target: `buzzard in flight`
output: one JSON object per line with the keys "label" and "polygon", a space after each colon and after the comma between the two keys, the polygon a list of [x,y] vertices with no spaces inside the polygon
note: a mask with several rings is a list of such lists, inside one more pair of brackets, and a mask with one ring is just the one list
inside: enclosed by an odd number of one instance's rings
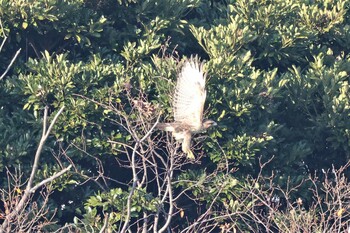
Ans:
{"label": "buzzard in flight", "polygon": [[173,101],[174,123],[159,123],[157,126],[158,129],[172,132],[173,137],[178,141],[182,143],[182,151],[187,154],[187,158],[193,159],[195,158],[190,148],[191,146],[191,140],[192,134],[203,132],[208,128],[217,124],[212,120],[203,120],[203,112],[206,95],[205,85],[206,73],[204,73],[203,68],[204,62],[200,62],[197,56],[186,60],[178,76]]}

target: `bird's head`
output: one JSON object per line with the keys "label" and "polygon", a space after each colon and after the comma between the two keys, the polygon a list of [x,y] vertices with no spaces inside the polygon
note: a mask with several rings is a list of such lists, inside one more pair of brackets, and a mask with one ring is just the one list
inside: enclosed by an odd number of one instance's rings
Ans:
{"label": "bird's head", "polygon": [[209,128],[217,125],[218,124],[214,121],[209,119],[208,120],[204,120],[204,122],[202,124],[204,129],[208,129]]}

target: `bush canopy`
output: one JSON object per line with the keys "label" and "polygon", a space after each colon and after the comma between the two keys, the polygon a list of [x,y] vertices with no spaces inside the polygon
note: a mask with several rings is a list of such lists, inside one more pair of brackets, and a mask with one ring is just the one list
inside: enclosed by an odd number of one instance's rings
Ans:
{"label": "bush canopy", "polygon": [[[256,232],[329,232],[349,230],[350,188],[347,180],[350,155],[350,23],[349,0],[275,0],[271,1],[239,0],[30,0],[0,0],[1,45],[0,50],[0,232]],[[175,84],[182,62],[192,55],[198,55],[205,62],[207,94],[204,117],[216,120],[219,126],[194,136],[192,145],[196,160],[189,160],[181,151],[181,146],[169,134],[155,129],[157,122],[169,122],[173,120],[172,104]]]}

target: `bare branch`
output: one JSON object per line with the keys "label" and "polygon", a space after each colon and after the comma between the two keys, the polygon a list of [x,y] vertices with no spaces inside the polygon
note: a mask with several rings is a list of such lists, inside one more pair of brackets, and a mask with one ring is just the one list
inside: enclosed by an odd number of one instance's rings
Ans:
{"label": "bare branch", "polygon": [[170,164],[171,164],[168,172],[167,173],[167,190],[169,201],[169,209],[166,217],[166,221],[164,225],[159,231],[159,233],[161,233],[165,231],[168,227],[170,224],[172,218],[173,212],[173,207],[174,209],[173,202],[172,185],[173,169],[173,165],[174,159],[172,155],[170,159]]}
{"label": "bare branch", "polygon": [[[133,184],[128,196],[127,201],[127,212],[126,216],[125,221],[121,230],[121,233],[125,233],[129,224],[131,212],[131,205],[132,197],[135,191],[137,186],[138,178],[136,170],[135,158],[138,147],[140,146],[143,141],[147,139],[154,129],[159,122],[160,117],[160,113],[156,121],[148,132],[139,140],[137,140],[133,149],[131,159],[131,165],[133,176]],[[138,138],[135,132],[134,134],[132,134],[133,137],[138,139]],[[128,132],[132,132],[131,130]]]}
{"label": "bare branch", "polygon": [[19,50],[17,50],[16,54],[15,54],[10,63],[4,72],[0,77],[0,81],[3,79],[10,69],[16,59],[19,54],[21,50],[20,48]]}
{"label": "bare branch", "polygon": [[108,212],[105,216],[104,221],[104,223],[100,231],[98,232],[102,233],[105,233],[107,231],[109,216]]}
{"label": "bare branch", "polygon": [[58,118],[59,115],[63,112],[64,108],[64,105],[57,113],[51,123],[48,129],[46,129],[47,117],[48,111],[48,107],[45,107],[44,113],[43,126],[43,130],[42,137],[39,144],[38,148],[35,155],[32,171],[27,185],[26,191],[30,191],[32,187],[33,182],[38,166],[40,157],[44,144],[48,137],[51,131],[53,126],[56,122]]}
{"label": "bare branch", "polygon": [[69,166],[60,171],[48,178],[47,178],[44,180],[40,182],[32,188],[30,190],[31,193],[33,193],[39,188],[59,177],[71,169],[72,165],[69,165]]}
{"label": "bare branch", "polygon": [[7,37],[4,31],[3,24],[2,26],[2,21],[0,18],[0,28],[2,32],[4,38],[1,44],[0,48],[0,52],[1,52],[5,43],[7,39]]}
{"label": "bare branch", "polygon": [[[19,54],[21,50],[22,49],[19,49],[14,56],[4,72],[0,77],[0,82],[3,79],[8,72],[12,66],[14,62]],[[1,52],[5,43],[7,39],[7,37],[4,31],[4,30],[1,19],[0,20],[0,28],[3,34],[4,39],[3,40],[0,47],[0,52]]]}
{"label": "bare branch", "polygon": [[51,181],[67,172],[71,167],[71,165],[61,171],[50,177],[42,181],[33,187],[33,181],[38,167],[39,161],[43,146],[51,131],[53,126],[58,118],[58,116],[63,112],[64,106],[58,111],[47,130],[46,129],[47,115],[48,109],[46,106],[44,113],[43,126],[43,132],[42,137],[40,141],[35,156],[32,171],[25,190],[24,191],[23,195],[14,209],[8,214],[7,214],[5,219],[3,223],[0,228],[0,233],[4,232],[8,227],[13,218],[24,209],[30,198],[33,192],[34,192],[39,188]]}

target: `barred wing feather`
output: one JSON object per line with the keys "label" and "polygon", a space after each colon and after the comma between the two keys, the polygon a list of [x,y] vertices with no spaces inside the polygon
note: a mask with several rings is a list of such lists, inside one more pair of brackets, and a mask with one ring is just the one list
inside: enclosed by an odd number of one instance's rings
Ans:
{"label": "barred wing feather", "polygon": [[174,102],[174,117],[176,122],[180,122],[190,126],[192,130],[198,130],[202,127],[203,114],[203,110],[206,96],[205,83],[206,74],[204,74],[203,69],[203,63],[199,63],[198,57],[192,57],[185,62],[180,73],[178,77],[177,83],[175,91]]}

